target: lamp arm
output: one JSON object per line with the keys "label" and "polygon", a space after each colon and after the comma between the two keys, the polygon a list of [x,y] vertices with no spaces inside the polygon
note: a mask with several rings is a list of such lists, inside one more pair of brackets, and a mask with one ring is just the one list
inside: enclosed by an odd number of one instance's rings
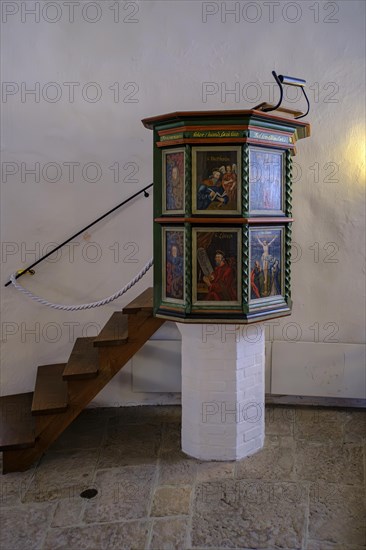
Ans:
{"label": "lamp arm", "polygon": [[280,107],[283,99],[283,84],[299,87],[301,88],[307,104],[307,111],[299,116],[295,117],[295,119],[299,119],[305,117],[309,113],[310,109],[310,103],[307,95],[304,88],[306,84],[305,80],[293,77],[281,75],[277,75],[276,71],[272,71],[272,74],[279,87],[280,91],[280,97],[278,103],[274,106],[263,108],[263,112],[268,112],[276,110]]}
{"label": "lamp arm", "polygon": [[278,85],[280,89],[280,97],[278,102],[276,106],[265,108],[264,107],[263,112],[267,112],[275,110],[279,108],[282,102],[283,98],[283,88],[281,80],[280,80],[275,71],[272,71],[272,74]]}
{"label": "lamp arm", "polygon": [[295,117],[295,119],[299,119],[304,117],[309,113],[310,109],[310,103],[307,95],[305,91],[304,87],[302,87],[302,91],[307,103],[307,111],[303,114],[299,116]]}

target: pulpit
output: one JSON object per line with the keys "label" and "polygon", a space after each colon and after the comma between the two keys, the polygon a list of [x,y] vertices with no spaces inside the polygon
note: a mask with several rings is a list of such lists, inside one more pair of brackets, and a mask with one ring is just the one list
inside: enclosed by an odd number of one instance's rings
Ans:
{"label": "pulpit", "polygon": [[292,223],[292,159],[296,152],[296,142],[310,134],[310,125],[278,110],[274,114],[267,109],[177,112],[144,119],[143,124],[153,131],[154,171],[154,315],[177,322],[182,335],[182,450],[190,455],[205,460],[236,460],[258,451],[264,443],[264,321],[291,314],[291,260],[290,256]]}
{"label": "pulpit", "polygon": [[290,256],[292,221],[292,158],[296,151],[296,142],[309,135],[309,124],[304,122],[256,110],[241,111],[224,111],[178,112],[144,119],[143,124],[154,131],[154,311],[157,316],[188,323],[248,323],[291,314],[291,267]]}

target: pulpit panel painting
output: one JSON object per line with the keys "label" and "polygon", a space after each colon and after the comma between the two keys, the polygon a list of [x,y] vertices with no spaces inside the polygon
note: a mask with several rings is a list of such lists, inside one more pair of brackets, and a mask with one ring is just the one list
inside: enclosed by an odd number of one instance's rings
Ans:
{"label": "pulpit panel painting", "polygon": [[164,151],[162,156],[163,162],[162,172],[163,174],[163,213],[175,214],[184,213],[184,200],[185,172],[184,149],[172,149]]}
{"label": "pulpit panel painting", "polygon": [[184,229],[170,228],[163,228],[163,278],[164,300],[175,303],[184,303]]}
{"label": "pulpit panel painting", "polygon": [[240,147],[192,147],[192,169],[193,213],[224,215],[240,213],[241,175]]}
{"label": "pulpit panel painting", "polygon": [[251,228],[249,233],[250,235],[250,302],[254,301],[283,295],[283,233],[284,227],[268,228],[264,227],[262,228]]}
{"label": "pulpit panel painting", "polygon": [[251,213],[264,214],[284,214],[283,198],[284,158],[284,153],[281,151],[270,151],[269,149],[254,147],[249,147],[249,176],[250,198],[250,209]]}
{"label": "pulpit panel painting", "polygon": [[240,304],[240,279],[239,275],[241,263],[241,229],[209,229],[201,230],[193,227],[193,252],[192,256],[193,272],[193,303],[198,304],[235,305]]}

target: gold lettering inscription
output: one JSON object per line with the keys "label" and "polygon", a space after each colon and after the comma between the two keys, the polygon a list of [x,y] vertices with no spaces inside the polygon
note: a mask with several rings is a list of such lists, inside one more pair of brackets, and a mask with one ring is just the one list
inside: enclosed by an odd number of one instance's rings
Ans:
{"label": "gold lettering inscription", "polygon": [[193,132],[193,137],[198,138],[208,138],[213,137],[211,138],[222,137],[240,137],[240,132],[234,131],[227,131],[221,130],[223,131],[197,131]]}
{"label": "gold lettering inscription", "polygon": [[288,136],[284,136],[267,133],[254,131],[252,132],[251,133],[253,138],[269,141],[285,143],[289,143],[289,138]]}

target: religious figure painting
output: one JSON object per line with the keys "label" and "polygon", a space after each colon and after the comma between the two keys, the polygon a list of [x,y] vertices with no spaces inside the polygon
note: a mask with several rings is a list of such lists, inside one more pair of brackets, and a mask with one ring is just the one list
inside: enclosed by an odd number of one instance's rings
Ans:
{"label": "religious figure painting", "polygon": [[283,294],[283,252],[283,227],[275,228],[264,228],[250,229],[250,301],[271,297],[279,296]]}
{"label": "religious figure painting", "polygon": [[163,228],[163,279],[164,299],[172,302],[183,303],[184,297],[184,230],[175,228]]}
{"label": "religious figure painting", "polygon": [[284,171],[283,167],[284,161],[284,152],[254,147],[249,147],[249,176],[250,198],[250,209],[251,213],[266,214],[284,214],[283,210],[283,177]]}
{"label": "religious figure painting", "polygon": [[172,214],[177,213],[184,213],[184,197],[185,175],[185,154],[184,149],[172,149],[163,151],[162,157],[163,161],[163,213],[168,213]]}
{"label": "religious figure painting", "polygon": [[192,147],[192,190],[193,194],[192,209],[193,213],[197,213],[210,214],[215,213],[215,215],[239,214],[241,211],[240,207],[241,193],[241,174],[240,147],[226,146],[219,147]]}
{"label": "religious figure painting", "polygon": [[240,305],[240,278],[237,274],[241,264],[241,234],[240,229],[210,229],[200,230],[194,227],[193,232],[193,299],[195,303],[201,303],[223,305]]}

